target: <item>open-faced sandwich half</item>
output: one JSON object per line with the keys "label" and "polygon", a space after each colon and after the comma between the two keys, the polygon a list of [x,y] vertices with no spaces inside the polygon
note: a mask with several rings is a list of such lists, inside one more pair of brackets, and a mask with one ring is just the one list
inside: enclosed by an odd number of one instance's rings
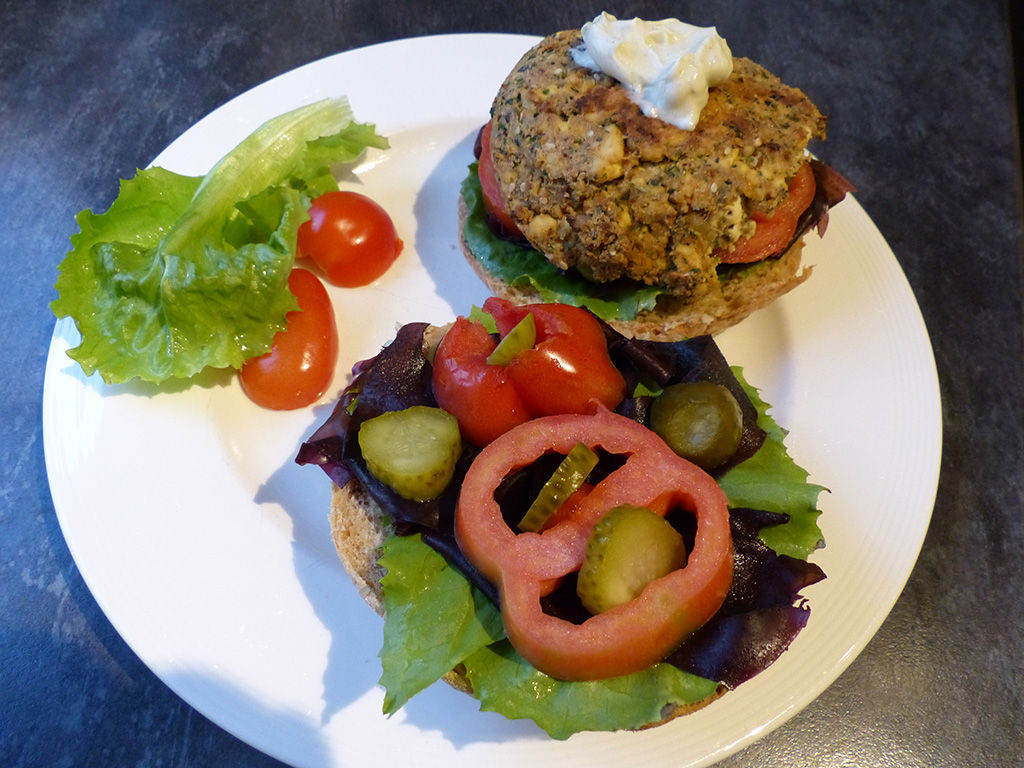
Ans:
{"label": "open-faced sandwich half", "polygon": [[296,461],[320,466],[334,483],[330,516],[335,545],[364,599],[385,617],[382,659],[385,712],[394,712],[416,693],[441,678],[480,699],[482,708],[534,721],[557,739],[585,730],[637,729],[655,725],[704,705],[771,665],[788,647],[810,616],[800,590],[825,576],[807,557],[822,544],[816,505],[820,490],[786,454],[782,431],[766,413],[766,406],[726,361],[710,335],[673,343],[629,339],[581,308],[561,304],[519,305],[495,297],[444,329],[419,323],[404,325],[376,357],[355,366],[352,383],[328,419],[303,446]]}

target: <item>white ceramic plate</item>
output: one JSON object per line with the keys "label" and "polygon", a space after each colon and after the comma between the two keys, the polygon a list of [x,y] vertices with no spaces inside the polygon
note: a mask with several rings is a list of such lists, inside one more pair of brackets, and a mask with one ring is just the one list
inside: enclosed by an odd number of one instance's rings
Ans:
{"label": "white ceramic plate", "polygon": [[[252,406],[229,375],[179,392],[106,384],[84,375],[64,353],[78,341],[70,321],[56,323],[46,371],[43,414],[47,466],[55,508],[75,562],[106,615],[142,660],[186,701],[237,736],[284,761],[301,766],[585,766],[614,764],[708,766],[776,727],[822,692],[858,654],[888,614],[916,560],[933,507],[940,453],[940,408],[934,360],[916,302],[890,249],[854,198],[834,209],[825,241],[809,236],[804,259],[818,266],[808,284],[719,337],[722,348],[773,405],[775,418],[790,430],[789,451],[829,493],[821,498],[827,548],[814,557],[829,578],[805,591],[813,606],[809,625],[783,657],[764,673],[702,711],[649,732],[578,735],[565,742],[552,741],[531,723],[479,712],[475,701],[438,683],[389,720],[382,716],[378,680],[381,622],[359,599],[334,555],[326,517],[330,487],[319,469],[294,465],[295,450],[330,411],[331,396],[313,408],[282,414]],[[267,118],[321,97],[348,94],[358,119],[375,123],[391,141],[391,150],[371,153],[344,186],[360,187],[390,210],[407,246],[393,270],[369,288],[332,291],[342,341],[335,395],[353,362],[371,355],[391,338],[396,324],[414,320],[447,321],[487,296],[456,249],[456,193],[496,88],[533,39],[519,36],[471,35],[417,38],[350,51],[301,67],[241,95],[196,124],[153,161],[178,172],[200,174]]]}

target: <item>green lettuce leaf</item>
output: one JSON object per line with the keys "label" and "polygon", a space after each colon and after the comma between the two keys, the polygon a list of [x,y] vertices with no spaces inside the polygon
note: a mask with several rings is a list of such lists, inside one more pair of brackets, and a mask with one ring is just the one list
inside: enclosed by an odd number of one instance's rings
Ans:
{"label": "green lettuce leaf", "polygon": [[578,731],[635,729],[663,718],[663,708],[671,705],[684,705],[699,702],[716,692],[717,683],[683,671],[669,664],[659,664],[638,673],[600,681],[570,682],[560,681],[538,671],[519,656],[507,640],[482,649],[465,660],[467,675],[483,710],[495,711],[511,719],[530,718],[554,739],[565,739]]}
{"label": "green lettuce leaf", "polygon": [[469,211],[464,227],[463,235],[470,250],[489,272],[511,285],[530,287],[539,292],[542,301],[584,306],[604,320],[634,320],[639,312],[653,309],[663,289],[626,281],[602,287],[600,296],[594,296],[595,285],[576,274],[563,272],[547,260],[537,250],[501,239],[494,235],[487,223],[475,162],[462,184],[462,195]]}
{"label": "green lettuce leaf", "polygon": [[89,375],[97,370],[107,383],[122,382],[135,378],[159,384],[173,378],[188,378],[208,367],[240,367],[245,360],[269,350],[273,335],[284,328],[285,314],[298,306],[286,283],[293,264],[297,229],[306,218],[309,199],[337,187],[330,165],[354,161],[367,146],[386,148],[388,143],[369,125],[355,123],[346,100],[330,99],[307,105],[267,121],[223,158],[203,177],[182,176],[160,168],[145,169],[121,184],[118,197],[103,215],[83,210],[77,217],[80,232],[71,238],[72,249],[60,264],[52,310],[57,317],[73,317],[81,336],[81,344],[68,352]]}
{"label": "green lettuce leaf", "polygon": [[505,636],[501,615],[492,603],[417,535],[391,536],[385,541],[379,561],[388,571],[382,580],[385,617],[384,640],[380,656],[382,664],[381,684],[385,689],[384,713],[390,714],[398,710],[414,695],[443,676],[468,656]]}
{"label": "green lettuce leaf", "polygon": [[761,399],[756,389],[747,383],[738,367],[733,367],[734,373],[758,410],[758,425],[768,433],[766,441],[754,456],[729,470],[719,480],[719,484],[725,492],[732,507],[747,507],[788,514],[791,518],[786,524],[761,529],[761,539],[778,553],[805,560],[813,551],[824,546],[823,535],[817,523],[820,512],[817,508],[818,498],[824,487],[807,482],[808,473],[794,462],[787,452],[784,442],[787,433],[768,414],[769,405]]}
{"label": "green lettuce leaf", "polygon": [[418,536],[392,536],[385,541],[380,562],[388,571],[383,580],[385,620],[381,657],[382,667],[381,685],[385,688],[384,712],[389,715],[405,704],[410,698],[462,663],[482,709],[494,711],[512,719],[530,718],[554,738],[563,739],[580,730],[609,730],[635,728],[660,718],[663,706],[697,703],[716,691],[717,683],[664,664],[635,674],[602,681],[564,682],[541,673],[517,654],[505,638],[500,611]]}

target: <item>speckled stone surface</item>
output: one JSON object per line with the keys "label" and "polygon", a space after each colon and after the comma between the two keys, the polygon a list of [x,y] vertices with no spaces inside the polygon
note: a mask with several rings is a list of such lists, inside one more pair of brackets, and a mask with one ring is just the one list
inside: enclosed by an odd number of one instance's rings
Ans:
{"label": "speckled stone surface", "polygon": [[[823,695],[779,729],[724,762],[723,766],[1004,767],[1024,765],[1024,455],[1021,171],[1014,94],[1010,7],[1004,2],[846,2],[766,3],[746,1],[700,3],[639,2],[613,12],[650,18],[678,16],[695,23],[717,25],[735,52],[752,57],[805,90],[831,116],[827,159],[856,183],[858,199],[891,244],[919,301],[934,347],[943,399],[944,457],[932,525],[904,593],[868,648]],[[116,194],[118,179],[129,176],[199,118],[246,89],[301,64],[353,47],[406,36],[469,31],[541,33],[579,25],[607,6],[584,2],[538,3],[375,0],[225,3],[212,0],[172,2],[9,0],[0,4],[0,264],[3,390],[0,405],[0,764],[8,768],[47,766],[270,766],[276,762],[223,731],[186,705],[144,666],[113,629],[80,577],[57,523],[43,462],[40,392],[53,319],[48,309],[57,268],[80,209],[104,210]]]}

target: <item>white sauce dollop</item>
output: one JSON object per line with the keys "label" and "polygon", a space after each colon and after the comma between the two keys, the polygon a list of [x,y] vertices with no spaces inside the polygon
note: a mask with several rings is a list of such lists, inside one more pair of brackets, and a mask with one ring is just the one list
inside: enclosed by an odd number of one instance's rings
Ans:
{"label": "white sauce dollop", "polygon": [[583,45],[571,51],[577,65],[609,75],[623,84],[633,100],[647,116],[660,119],[685,130],[693,130],[708,99],[708,89],[726,80],[733,70],[732,54],[725,40],[718,35],[715,27],[697,27],[672,18],[659,21],[622,20],[606,12],[582,26]]}

